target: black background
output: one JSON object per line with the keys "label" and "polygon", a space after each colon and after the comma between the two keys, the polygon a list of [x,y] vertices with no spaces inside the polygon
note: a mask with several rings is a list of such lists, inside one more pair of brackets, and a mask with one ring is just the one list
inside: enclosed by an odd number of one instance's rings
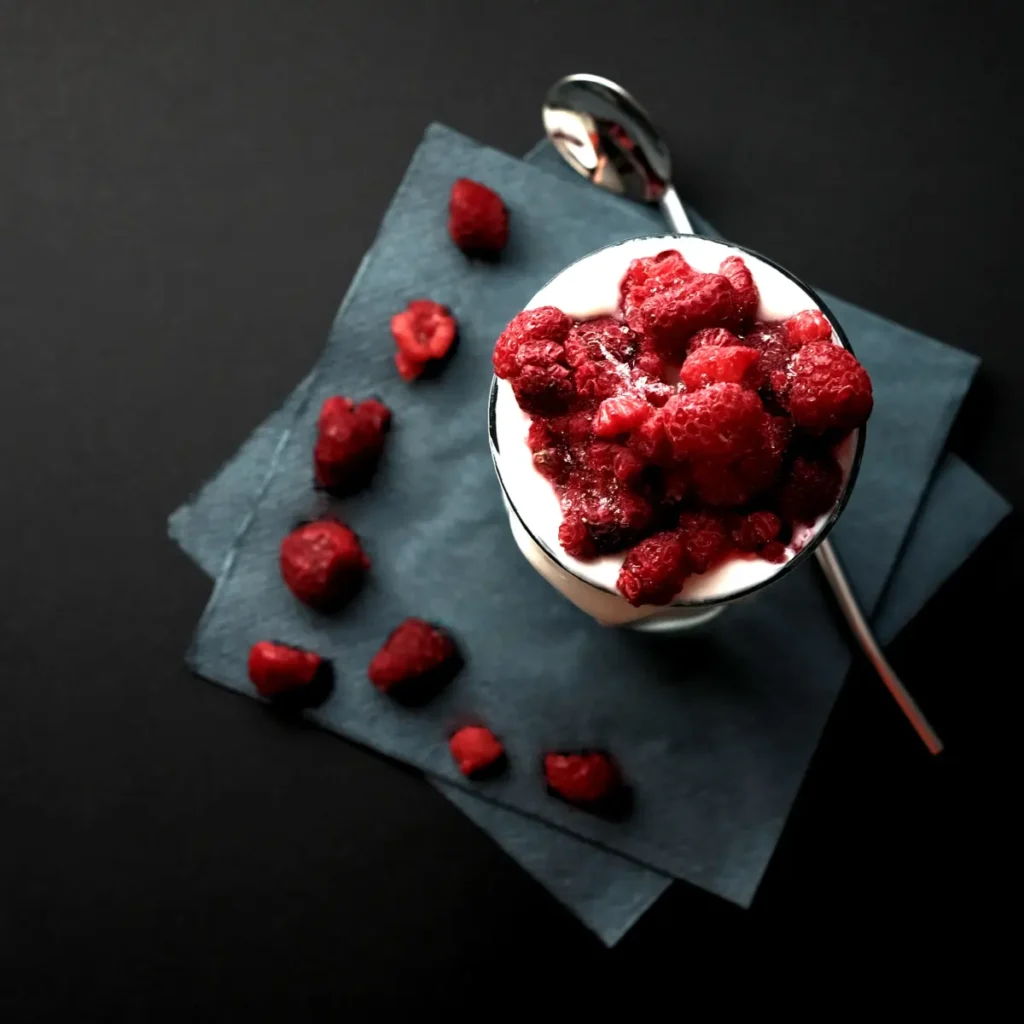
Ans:
{"label": "black background", "polygon": [[316,358],[338,302],[426,123],[434,118],[515,154],[540,136],[539,100],[555,77],[584,69],[620,80],[646,103],[673,143],[681,192],[723,231],[826,289],[984,357],[982,373],[954,434],[953,447],[1018,505],[1024,500],[1019,180],[1020,79],[1007,48],[1014,31],[995,5],[789,3],[460,2],[0,2],[0,566],[3,584],[0,665],[0,1015],[12,1019],[305,1019],[321,1013],[440,1009],[457,1015],[563,990],[582,1005],[621,977],[643,1002],[653,964],[667,957],[681,1012],[712,964],[728,962],[740,989],[744,951],[783,952],[792,972],[808,942],[831,957],[862,930],[857,986],[892,970],[878,946],[957,955],[987,945],[985,919],[1003,916],[999,833],[985,805],[1003,784],[986,758],[1020,672],[996,668],[1016,651],[1008,578],[1024,571],[1018,516],[1010,519],[892,646],[892,655],[950,749],[931,760],[863,665],[844,691],[754,908],[746,913],[679,883],[611,953],[416,774],[190,677],[181,660],[210,584],[165,538],[165,517],[285,396]]}

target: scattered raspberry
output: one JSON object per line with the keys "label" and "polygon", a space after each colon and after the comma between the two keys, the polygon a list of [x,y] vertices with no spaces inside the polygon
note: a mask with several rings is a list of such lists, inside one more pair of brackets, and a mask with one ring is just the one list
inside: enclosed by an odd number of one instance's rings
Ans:
{"label": "scattered raspberry", "polygon": [[698,391],[674,396],[662,410],[667,436],[677,457],[694,456],[738,456],[758,442],[760,426],[763,420],[763,407],[757,394],[733,383],[720,383],[710,385]]}
{"label": "scattered raspberry", "polygon": [[448,634],[438,627],[418,618],[406,618],[388,637],[369,665],[368,674],[370,680],[379,690],[387,692],[401,688],[401,692],[419,691],[427,685],[447,681],[460,664],[457,646]]}
{"label": "scattered raspberry", "polygon": [[761,558],[768,562],[777,563],[782,563],[786,561],[786,549],[785,545],[777,541],[771,541],[762,548],[759,554]]}
{"label": "scattered raspberry", "polygon": [[577,753],[550,753],[544,756],[544,772],[548,787],[564,799],[576,804],[591,805],[597,804],[613,795],[622,785],[621,776],[616,765],[605,752],[581,752]]}
{"label": "scattered raspberry", "polygon": [[785,321],[784,326],[789,340],[794,346],[799,347],[810,342],[825,341],[831,341],[832,335],[832,326],[821,310],[808,310],[799,313]]}
{"label": "scattered raspberry", "polygon": [[449,740],[449,748],[452,756],[462,774],[469,777],[485,774],[489,770],[494,770],[504,759],[504,749],[499,739],[488,729],[482,726],[467,726],[454,733]]}
{"label": "scattered raspberry", "polygon": [[687,352],[692,353],[698,349],[706,347],[729,347],[742,346],[746,343],[730,330],[720,327],[709,327],[696,332],[687,343]]}
{"label": "scattered raspberry", "polygon": [[680,381],[692,391],[716,382],[742,384],[747,387],[756,389],[760,382],[755,368],[760,355],[756,349],[742,346],[719,347],[715,346],[705,346],[692,351],[686,358],[680,370]]}
{"label": "scattered raspberry", "polygon": [[678,534],[686,552],[688,570],[698,574],[707,571],[726,551],[727,534],[722,520],[717,516],[708,512],[687,512],[680,516]]}
{"label": "scattered raspberry", "polygon": [[391,331],[399,350],[395,363],[404,379],[411,379],[420,375],[429,361],[441,359],[447,354],[455,340],[457,328],[456,322],[447,307],[430,300],[421,299],[410,302],[404,311],[396,314],[391,318]]}
{"label": "scattered raspberry", "polygon": [[308,605],[323,610],[332,610],[354,594],[370,566],[370,560],[362,550],[357,536],[350,528],[333,519],[321,519],[298,527],[285,537],[280,547],[280,565],[284,582],[296,597]]}
{"label": "scattered raspberry", "polygon": [[789,523],[812,523],[821,515],[829,511],[834,505],[839,495],[842,477],[841,469],[835,459],[828,452],[814,455],[798,455],[791,463],[781,488],[778,505],[782,517]]}
{"label": "scattered raspberry", "polygon": [[852,354],[840,346],[819,341],[805,344],[793,358],[790,369],[791,383],[786,398],[787,406],[796,424],[813,434],[821,434],[828,429],[844,434],[863,425],[873,409],[872,385],[867,373]]}
{"label": "scattered raspberry", "polygon": [[675,290],[653,294],[626,318],[633,329],[647,336],[659,352],[670,357],[681,358],[690,335],[702,328],[736,322],[736,292],[725,278],[716,274],[699,274],[687,280]]}
{"label": "scattered raspberry", "polygon": [[387,430],[390,425],[391,414],[387,407],[375,399],[369,399],[356,406],[347,397],[333,396],[324,401],[318,420],[318,436],[314,449],[315,478],[318,485],[331,490],[349,493],[365,485],[372,475],[383,449]]}
{"label": "scattered raspberry", "polygon": [[736,546],[743,550],[756,551],[775,540],[781,530],[782,524],[780,519],[775,513],[768,511],[757,511],[739,519],[734,525],[731,532],[732,539]]}
{"label": "scattered raspberry", "polygon": [[426,364],[412,360],[403,351],[397,351],[394,357],[396,367],[401,377],[407,381],[411,381],[419,377],[424,371]]}
{"label": "scattered raspberry", "polygon": [[567,360],[570,366],[577,367],[586,362],[608,359],[624,362],[630,359],[636,351],[638,343],[637,336],[626,323],[606,316],[578,322],[574,325],[565,342]]}
{"label": "scattered raspberry", "polygon": [[319,655],[300,648],[267,641],[260,641],[251,648],[248,660],[248,676],[262,697],[271,698],[308,687],[321,675],[327,664]]}
{"label": "scattered raspberry", "polygon": [[460,178],[454,182],[450,195],[448,228],[451,238],[460,249],[467,254],[494,255],[506,247],[508,237],[508,212],[501,198],[497,193],[480,183],[468,178]]}
{"label": "scattered raspberry", "polygon": [[504,379],[514,378],[518,369],[517,354],[523,344],[549,342],[561,345],[565,342],[574,322],[556,307],[546,306],[520,312],[507,326],[495,344],[493,363],[496,375]]}
{"label": "scattered raspberry", "polygon": [[646,401],[629,395],[621,395],[605,399],[600,406],[594,419],[593,430],[594,434],[600,437],[611,437],[632,431],[644,423],[652,412],[652,408]]}
{"label": "scattered raspberry", "polygon": [[653,295],[677,289],[697,273],[677,250],[668,250],[651,257],[638,258],[632,261],[620,285],[620,306],[627,318]]}
{"label": "scattered raspberry", "polygon": [[638,607],[645,604],[662,605],[670,603],[682,587],[688,563],[686,550],[676,531],[665,531],[646,538],[629,551],[618,576],[617,587],[631,604]]}
{"label": "scattered raspberry", "polygon": [[719,273],[729,281],[736,294],[736,306],[738,319],[742,322],[751,322],[755,317],[759,307],[759,292],[749,269],[742,258],[738,256],[730,256],[724,260],[719,268]]}
{"label": "scattered raspberry", "polygon": [[778,324],[762,324],[757,326],[743,338],[743,344],[758,349],[760,354],[757,369],[765,388],[776,397],[782,396],[788,386],[788,370],[795,348],[789,340],[785,328]]}

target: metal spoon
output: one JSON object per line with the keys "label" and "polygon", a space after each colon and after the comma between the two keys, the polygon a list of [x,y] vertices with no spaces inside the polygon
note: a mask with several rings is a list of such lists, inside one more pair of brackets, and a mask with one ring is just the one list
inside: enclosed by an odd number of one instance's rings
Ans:
{"label": "metal spoon", "polygon": [[[614,82],[594,75],[580,74],[564,77],[550,88],[543,106],[543,120],[548,137],[571,167],[599,187],[644,203],[657,203],[671,230],[682,235],[695,233],[671,181],[671,156],[645,110],[628,92]],[[825,538],[815,550],[817,559],[855,638],[895,700],[931,753],[939,754],[944,746],[882,653],[857,602],[831,543]]]}

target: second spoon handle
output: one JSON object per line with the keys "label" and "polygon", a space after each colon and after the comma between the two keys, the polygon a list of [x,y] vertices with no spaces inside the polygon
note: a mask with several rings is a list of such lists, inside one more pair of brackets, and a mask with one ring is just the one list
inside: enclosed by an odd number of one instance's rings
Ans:
{"label": "second spoon handle", "polygon": [[[933,755],[942,752],[943,744],[884,656],[861,610],[831,543],[826,539],[820,543],[815,552],[819,564],[836,598],[838,604],[855,638],[883,682],[921,739]],[[666,190],[659,204],[662,213],[672,230],[679,234],[693,234],[693,227],[675,189],[670,185]]]}

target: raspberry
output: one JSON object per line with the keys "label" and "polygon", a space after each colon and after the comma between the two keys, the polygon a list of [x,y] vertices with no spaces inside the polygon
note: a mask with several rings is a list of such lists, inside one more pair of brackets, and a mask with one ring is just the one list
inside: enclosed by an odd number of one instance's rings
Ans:
{"label": "raspberry", "polygon": [[516,353],[516,365],[519,370],[527,366],[547,367],[565,363],[565,351],[563,346],[551,341],[542,342],[525,342],[518,349]]}
{"label": "raspberry", "polygon": [[686,358],[680,370],[680,381],[692,391],[717,382],[742,384],[756,389],[759,382],[754,366],[760,357],[756,349],[742,346],[715,347],[706,346],[691,352]]}
{"label": "raspberry", "polygon": [[[653,520],[653,508],[646,498],[624,486],[613,477],[596,480],[572,481],[562,498],[564,536],[560,528],[560,540],[568,552],[582,558],[590,548],[595,554],[615,553],[637,542]],[[589,544],[582,537],[580,530],[581,524],[589,538]]]}
{"label": "raspberry", "polygon": [[613,462],[613,475],[621,482],[628,484],[634,482],[640,475],[644,468],[644,463],[634,452],[627,448],[622,448],[615,454]]}
{"label": "raspberry", "polygon": [[757,493],[769,487],[777,476],[790,437],[790,422],[787,417],[773,417],[765,414],[761,421],[757,439],[752,441],[749,449],[736,459],[709,458],[694,460],[693,477],[698,495],[705,503],[715,507],[734,507],[744,504]]}
{"label": "raspberry", "polygon": [[576,368],[574,375],[575,390],[580,399],[586,402],[599,402],[617,395],[622,387],[622,378],[616,368],[617,364],[604,360],[588,361]]}
{"label": "raspberry", "polygon": [[579,513],[573,509],[565,510],[563,521],[560,525],[558,534],[560,543],[565,551],[572,556],[582,560],[586,560],[594,557],[596,553],[595,547],[586,524]]}
{"label": "raspberry", "polygon": [[605,399],[600,406],[594,419],[593,430],[594,434],[600,437],[611,437],[632,431],[641,425],[651,414],[652,408],[647,402],[629,395],[621,395]]}
{"label": "raspberry", "polygon": [[507,326],[495,344],[493,363],[496,375],[504,379],[512,379],[516,374],[518,366],[516,357],[520,346],[530,343],[564,343],[573,324],[571,319],[555,307],[546,306],[520,312]]}
{"label": "raspberry", "polygon": [[674,505],[681,503],[688,495],[692,488],[692,477],[689,465],[676,463],[664,469],[662,476],[662,485],[661,490],[662,500],[665,504]]}
{"label": "raspberry", "polygon": [[448,681],[462,663],[454,640],[439,627],[418,618],[406,618],[388,637],[369,665],[368,676],[375,687],[384,692],[394,692],[396,696],[430,691]]}
{"label": "raspberry", "polygon": [[688,563],[687,553],[676,531],[666,531],[647,538],[628,551],[618,577],[617,588],[634,607],[645,604],[662,605],[670,603],[682,587]]}
{"label": "raspberry", "polygon": [[758,349],[760,353],[757,368],[764,386],[769,392],[777,397],[782,395],[788,386],[788,368],[795,348],[789,340],[785,328],[778,324],[761,324],[744,337],[742,344]]}
{"label": "raspberry", "polygon": [[636,370],[641,374],[655,381],[664,381],[666,377],[667,367],[663,360],[653,351],[643,351],[637,357],[634,363]]}
{"label": "raspberry", "polygon": [[546,781],[549,788],[562,798],[573,803],[587,805],[598,804],[611,796],[622,787],[622,780],[618,769],[607,753],[584,751],[577,753],[550,753],[545,755],[543,764]]}
{"label": "raspberry", "polygon": [[320,486],[339,493],[350,493],[365,485],[370,479],[380,457],[391,418],[390,410],[377,400],[371,399],[354,406],[350,400],[341,396],[334,396],[324,401],[318,420],[318,436],[314,449],[314,466],[316,483]]}
{"label": "raspberry", "polygon": [[791,383],[786,398],[787,406],[796,424],[813,434],[820,434],[827,430],[834,430],[844,434],[863,425],[867,420],[873,408],[872,386],[869,376],[853,355],[843,348],[828,342],[809,342],[793,358],[790,369]]}
{"label": "raspberry", "polygon": [[637,454],[645,463],[657,465],[667,461],[671,455],[670,447],[665,431],[664,410],[659,410],[650,416],[630,437],[630,445]]}
{"label": "raspberry", "polygon": [[782,524],[780,519],[775,513],[768,511],[758,511],[741,518],[734,525],[731,531],[732,540],[740,549],[753,551],[762,548],[767,544],[775,540],[781,530]]}
{"label": "raspberry", "polygon": [[457,326],[454,318],[445,306],[430,300],[421,299],[410,302],[404,311],[396,314],[390,320],[391,331],[403,359],[399,361],[396,355],[396,364],[403,379],[413,379],[408,375],[418,376],[429,361],[441,359],[447,354],[455,340]]}
{"label": "raspberry", "polygon": [[532,415],[547,416],[557,415],[567,409],[574,395],[574,390],[570,372],[567,368],[559,365],[544,367],[529,365],[522,368],[513,379],[513,389],[520,407],[524,411]]}
{"label": "raspberry", "polygon": [[508,238],[508,212],[501,198],[497,193],[480,183],[468,178],[459,178],[453,183],[450,195],[448,228],[451,238],[462,251],[468,254],[493,255],[505,248]]}
{"label": "raspberry", "polygon": [[319,655],[299,648],[269,641],[260,641],[251,648],[248,660],[248,675],[255,688],[263,697],[272,698],[306,688],[322,676],[328,665]]}
{"label": "raspberry", "polygon": [[533,462],[539,472],[554,484],[564,484],[568,479],[573,467],[572,457],[567,449],[559,445],[553,445],[552,447],[536,451],[533,455]]}
{"label": "raspberry", "polygon": [[482,726],[467,726],[455,732],[449,739],[449,749],[461,773],[467,777],[480,776],[498,768],[504,762],[504,749],[499,739],[488,729]]}
{"label": "raspberry", "polygon": [[574,325],[564,343],[568,364],[574,367],[581,366],[584,362],[608,359],[625,362],[635,353],[638,342],[636,334],[624,322],[606,316],[578,322]]}
{"label": "raspberry", "polygon": [[821,310],[807,310],[797,314],[785,321],[783,325],[785,329],[789,340],[793,345],[798,347],[811,342],[822,341],[831,341],[832,335],[832,326]]}
{"label": "raspberry", "polygon": [[686,553],[688,572],[703,573],[715,563],[726,551],[727,536],[724,524],[718,516],[708,512],[682,513],[679,519],[679,536]]}
{"label": "raspberry", "polygon": [[668,250],[651,257],[638,258],[632,261],[620,285],[620,306],[627,317],[653,295],[676,289],[697,273],[677,250]]}
{"label": "raspberry", "polygon": [[583,442],[591,437],[591,429],[593,417],[591,413],[585,412],[581,412],[573,414],[554,418],[548,421],[552,432],[564,438],[571,443]]}
{"label": "raspberry", "polygon": [[424,371],[427,364],[411,360],[404,352],[400,351],[394,355],[394,361],[397,369],[401,377],[407,381],[411,381],[419,377]]}
{"label": "raspberry", "polygon": [[763,407],[757,394],[733,383],[716,383],[694,392],[674,396],[662,410],[667,436],[677,456],[739,456],[756,442],[763,419]]}
{"label": "raspberry", "polygon": [[723,261],[718,272],[729,281],[736,293],[737,316],[741,322],[750,322],[756,317],[760,301],[759,293],[750,271],[741,257],[737,256],[730,256]]}
{"label": "raspberry", "polygon": [[627,316],[630,326],[650,339],[658,351],[670,357],[680,358],[685,350],[685,344],[691,334],[704,327],[719,326],[736,322],[736,292],[725,278],[716,274],[698,274],[671,291],[653,294],[637,309]]}
{"label": "raspberry", "polygon": [[370,565],[370,561],[361,548],[358,538],[350,528],[333,519],[322,519],[301,525],[285,537],[280,547],[280,565],[284,582],[297,598],[312,607],[324,610],[332,610],[349,598],[357,589]]}
{"label": "raspberry", "polygon": [[811,523],[833,507],[839,495],[842,477],[841,468],[829,452],[796,456],[790,465],[779,494],[778,508],[784,520],[790,523]]}
{"label": "raspberry", "polygon": [[706,347],[730,347],[741,346],[745,344],[733,332],[721,327],[709,327],[698,331],[692,336],[687,344],[687,352],[692,353],[698,349]]}
{"label": "raspberry", "polygon": [[777,541],[771,541],[762,548],[760,552],[760,557],[764,560],[774,563],[783,563],[786,559],[786,549],[785,545]]}

